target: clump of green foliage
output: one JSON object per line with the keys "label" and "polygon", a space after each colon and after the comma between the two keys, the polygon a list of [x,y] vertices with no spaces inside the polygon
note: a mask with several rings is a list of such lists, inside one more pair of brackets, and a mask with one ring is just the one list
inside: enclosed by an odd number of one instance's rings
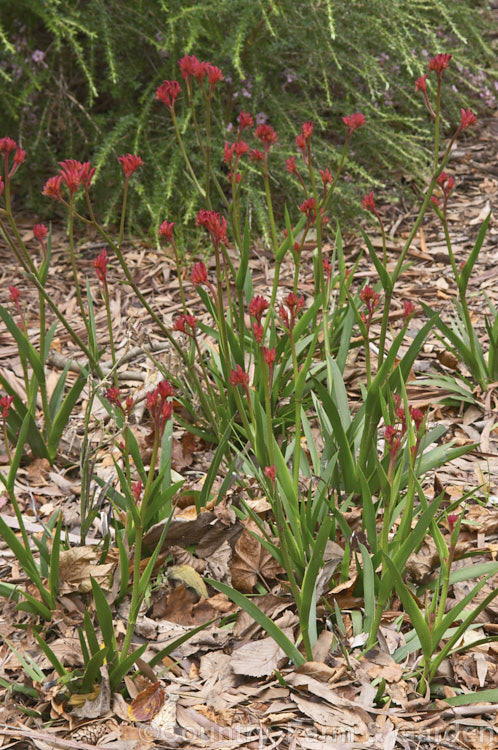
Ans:
{"label": "clump of green foliage", "polygon": [[[130,214],[135,228],[154,229],[168,215],[191,217],[198,208],[176,149],[171,124],[154,99],[154,90],[162,80],[180,77],[176,62],[185,53],[214,62],[225,74],[224,91],[212,116],[219,133],[231,130],[240,110],[250,111],[258,122],[267,121],[278,131],[280,143],[291,143],[303,120],[314,120],[317,158],[324,166],[335,163],[336,143],[341,139],[340,116],[360,109],[367,116],[368,132],[346,164],[351,180],[339,193],[341,200],[365,185],[367,171],[382,186],[387,164],[401,174],[420,175],[427,158],[423,147],[430,125],[421,100],[412,89],[412,79],[423,72],[422,61],[439,52],[453,53],[451,100],[444,103],[450,118],[458,121],[459,109],[471,94],[490,107],[496,102],[487,66],[491,66],[494,53],[484,34],[492,20],[486,0],[413,1],[372,0],[368,3],[333,0],[307,3],[231,0],[204,0],[197,2],[174,0],[98,0],[59,2],[55,0],[20,0],[2,4],[0,85],[4,133],[16,138],[29,153],[31,165],[36,165],[32,179],[23,186],[32,207],[44,214],[39,195],[43,177],[61,156],[91,161],[97,169],[94,185],[101,192],[104,222],[114,218],[119,208],[120,169],[110,156],[129,151],[141,154],[146,166],[136,191],[142,195]],[[285,159],[293,153],[282,145],[282,157],[271,178],[288,203],[297,192],[285,170]],[[253,205],[253,221],[264,223],[263,197]],[[181,123],[187,143],[193,142],[188,119]],[[214,155],[223,170],[222,151]],[[414,133],[414,113],[419,115]]]}

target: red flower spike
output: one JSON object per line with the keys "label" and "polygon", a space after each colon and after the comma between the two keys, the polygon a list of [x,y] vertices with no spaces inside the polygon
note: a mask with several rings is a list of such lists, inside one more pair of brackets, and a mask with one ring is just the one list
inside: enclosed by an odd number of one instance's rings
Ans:
{"label": "red flower spike", "polygon": [[254,320],[253,325],[253,334],[255,339],[258,344],[261,344],[263,341],[264,330],[264,326],[260,323]]}
{"label": "red flower spike", "polygon": [[377,215],[377,211],[374,198],[373,191],[371,191],[368,195],[364,195],[362,199],[362,207],[367,210]]}
{"label": "red flower spike", "polygon": [[33,226],[33,233],[35,238],[43,245],[45,239],[48,235],[49,231],[47,227],[43,224],[37,224]]}
{"label": "red flower spike", "polygon": [[415,408],[409,405],[409,412],[411,417],[415,424],[417,434],[424,420],[424,414],[419,408]]}
{"label": "red flower spike", "polygon": [[239,128],[239,135],[245,128],[252,128],[254,124],[253,117],[248,113],[241,111],[238,116]]}
{"label": "red flower spike", "polygon": [[227,223],[226,219],[216,212],[211,210],[201,209],[197,215],[196,220],[196,224],[205,228],[209,233],[213,244],[217,245],[221,243],[226,245],[229,242],[226,234],[227,230]]}
{"label": "red flower spike", "polygon": [[249,377],[238,363],[235,370],[232,370],[228,380],[229,380],[230,385],[234,386],[241,385],[245,388],[247,388],[249,383]]}
{"label": "red flower spike", "polygon": [[166,421],[172,417],[174,411],[174,407],[172,402],[165,401],[162,407],[162,417],[164,421]]}
{"label": "red flower spike", "polygon": [[17,144],[15,140],[7,136],[0,138],[0,153],[7,154],[7,155],[17,148]]}
{"label": "red flower spike", "polygon": [[416,80],[415,85],[415,92],[419,91],[426,92],[427,90],[426,84],[426,80],[428,76],[426,73],[425,75],[421,76]]}
{"label": "red flower spike", "polygon": [[185,314],[184,316],[183,314],[178,316],[178,317],[175,321],[173,326],[173,330],[178,331],[183,333],[187,333],[185,326]]}
{"label": "red flower spike", "polygon": [[202,261],[195,263],[192,269],[191,275],[191,279],[192,283],[196,286],[204,284],[208,282],[207,270],[205,265]]}
{"label": "red flower spike", "polygon": [[235,143],[234,143],[230,145],[227,140],[226,142],[225,140],[224,149],[224,162],[228,164],[230,164],[233,158],[235,151]]}
{"label": "red flower spike", "polygon": [[329,280],[330,280],[332,271],[332,267],[328,258],[324,258],[323,261],[323,268],[325,277]]}
{"label": "red flower spike", "polygon": [[297,146],[301,151],[304,158],[305,158],[306,154],[306,141],[302,133],[295,137],[295,142]]}
{"label": "red flower spike", "polygon": [[272,145],[276,143],[278,137],[276,132],[270,125],[266,124],[261,124],[255,129],[254,133],[255,137],[263,143],[264,148],[267,153]]}
{"label": "red flower spike", "polygon": [[210,88],[210,93],[212,93],[217,83],[221,81],[224,77],[220,68],[207,62],[204,65],[204,70],[207,77]]}
{"label": "red flower spike", "polygon": [[93,177],[96,171],[96,168],[92,168],[89,162],[84,162],[86,163],[81,164],[80,177],[81,182],[85,188],[85,189],[89,189]]}
{"label": "red flower spike", "polygon": [[13,165],[8,175],[9,178],[13,176],[19,167],[25,160],[26,155],[26,151],[17,146],[14,156],[14,160]]}
{"label": "red flower spike", "polygon": [[404,300],[403,304],[404,306],[404,310],[403,314],[405,322],[406,323],[407,323],[413,314],[415,310],[415,305],[410,301]]}
{"label": "red flower spike", "polygon": [[14,400],[14,396],[7,396],[7,395],[0,398],[0,407],[2,410],[2,419],[5,420],[8,418],[9,411],[12,404]]}
{"label": "red flower spike", "polygon": [[174,390],[169,381],[167,380],[163,380],[158,384],[157,389],[159,396],[163,399],[170,397],[174,395]]}
{"label": "red flower spike", "polygon": [[172,222],[164,221],[160,226],[158,232],[159,237],[164,237],[166,240],[171,241],[173,237],[173,229],[176,223]]}
{"label": "red flower spike", "polygon": [[385,439],[388,446],[391,458],[395,457],[401,447],[401,440],[396,429],[393,426],[387,425],[385,429]]}
{"label": "red flower spike", "polygon": [[237,141],[235,144],[235,152],[238,157],[240,157],[245,154],[249,152],[249,148],[248,144],[244,141]]}
{"label": "red flower spike", "polygon": [[137,482],[132,484],[131,486],[131,490],[134,498],[137,503],[140,498],[141,493],[142,491],[142,482],[140,478]]}
{"label": "red flower spike", "polygon": [[316,208],[315,199],[312,197],[310,197],[299,206],[299,210],[306,215],[308,224],[312,224],[316,218]]}
{"label": "red flower spike", "polygon": [[251,149],[250,154],[250,160],[251,162],[255,161],[260,162],[264,161],[264,154],[258,149]]}
{"label": "red flower spike", "polygon": [[266,466],[264,470],[264,472],[265,476],[269,478],[272,483],[275,483],[277,471],[276,472],[276,468],[275,464],[270,466]]}
{"label": "red flower spike", "polygon": [[126,179],[129,179],[132,175],[139,167],[143,165],[143,160],[139,156],[132,154],[126,154],[118,157],[118,161],[121,163]]}
{"label": "red flower spike", "polygon": [[322,181],[324,185],[328,184],[332,184],[333,180],[333,176],[328,168],[324,169],[326,170],[319,169],[319,171]]}
{"label": "red flower spike", "polygon": [[430,199],[430,200],[435,206],[439,206],[439,200],[437,196],[433,195],[432,195]]}
{"label": "red flower spike", "polygon": [[197,318],[192,315],[188,314],[184,316],[185,320],[185,322],[193,331],[197,326]]}
{"label": "red flower spike", "polygon": [[20,291],[17,287],[11,286],[9,286],[9,297],[10,301],[17,305],[19,301],[19,299],[21,295]]}
{"label": "red flower spike", "polygon": [[458,520],[458,515],[456,514],[449,514],[447,518],[450,532],[451,534]]}
{"label": "red flower spike", "polygon": [[311,120],[302,124],[302,134],[306,141],[310,139],[313,132],[313,123]]}
{"label": "red flower spike", "polygon": [[298,174],[298,170],[296,166],[295,157],[293,156],[289,157],[286,161],[286,169],[288,173],[293,174]]}
{"label": "red flower spike", "polygon": [[263,355],[266,363],[271,367],[272,367],[276,357],[276,348],[274,347],[270,349],[271,348],[264,347],[263,350]]}
{"label": "red flower spike", "polygon": [[82,181],[81,179],[82,165],[79,161],[72,159],[68,159],[63,161],[59,162],[60,169],[59,174],[66,185],[71,195],[74,195],[77,191]]}
{"label": "red flower spike", "polygon": [[1,176],[0,178],[0,197],[3,194],[4,188],[5,187],[4,182]]}
{"label": "red flower spike", "polygon": [[93,265],[96,271],[97,276],[100,282],[104,284],[106,283],[108,259],[107,250],[104,248],[101,252],[96,259],[93,260]]}
{"label": "red flower spike", "polygon": [[129,416],[133,408],[134,404],[134,399],[129,394],[125,400],[126,414]]}
{"label": "red flower spike", "polygon": [[172,81],[166,80],[156,89],[156,100],[162,102],[171,110],[173,109],[177,98],[181,91],[181,87],[178,81],[174,80]]}
{"label": "red flower spike", "polygon": [[428,67],[429,71],[435,71],[441,79],[444,70],[448,68],[451,60],[452,56],[451,54],[439,54],[430,60]]}
{"label": "red flower spike", "polygon": [[459,130],[464,130],[468,128],[477,124],[477,119],[475,115],[469,108],[465,109],[461,108],[461,122]]}
{"label": "red flower spike", "polygon": [[205,77],[205,63],[201,62],[193,55],[186,55],[178,61],[178,63],[183,78],[189,83],[192,77],[195,77],[199,82]]}
{"label": "red flower spike", "polygon": [[57,175],[48,179],[43,189],[42,194],[47,197],[59,200],[61,199],[61,195],[60,190],[63,179],[61,175]]}
{"label": "red flower spike", "polygon": [[251,300],[249,306],[249,312],[250,316],[256,318],[257,322],[260,324],[262,315],[265,310],[269,308],[269,304],[265,298],[260,295],[255,295]]}
{"label": "red flower spike", "polygon": [[356,129],[365,125],[366,121],[365,116],[361,113],[354,113],[344,117],[342,119],[347,128],[347,133],[349,137]]}

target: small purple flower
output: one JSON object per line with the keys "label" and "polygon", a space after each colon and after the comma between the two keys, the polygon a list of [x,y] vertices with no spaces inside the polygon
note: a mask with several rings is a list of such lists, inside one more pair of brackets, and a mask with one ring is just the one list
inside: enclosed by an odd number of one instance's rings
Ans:
{"label": "small purple flower", "polygon": [[226,131],[229,132],[231,132],[233,130],[233,126],[234,127],[232,122],[229,122],[226,127]]}
{"label": "small purple flower", "polygon": [[46,53],[41,50],[36,49],[32,54],[32,60],[36,63],[40,63],[44,60],[45,54]]}
{"label": "small purple flower", "polygon": [[255,115],[255,121],[256,125],[258,125],[265,124],[268,118],[267,114],[263,112],[260,112]]}
{"label": "small purple flower", "polygon": [[241,91],[242,96],[243,96],[246,98],[251,98],[252,96],[251,92],[246,88],[244,86]]}

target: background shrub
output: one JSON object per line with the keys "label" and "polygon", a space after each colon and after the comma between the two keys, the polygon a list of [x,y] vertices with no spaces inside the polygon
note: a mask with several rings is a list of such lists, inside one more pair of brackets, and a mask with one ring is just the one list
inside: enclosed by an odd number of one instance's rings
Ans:
{"label": "background shrub", "polygon": [[[139,153],[147,164],[135,186],[144,199],[131,204],[134,229],[151,230],[166,217],[188,220],[199,206],[183,171],[183,166],[166,109],[154,99],[155,88],[166,78],[180,78],[176,60],[188,52],[220,66],[226,78],[215,97],[220,170],[222,144],[240,109],[251,112],[259,122],[265,119],[279,132],[280,153],[272,163],[275,191],[291,203],[298,196],[285,170],[285,158],[295,152],[294,138],[304,120],[313,119],[315,126],[314,149],[324,167],[334,163],[345,132],[339,117],[352,111],[363,111],[369,123],[355,143],[346,170],[350,179],[338,194],[344,208],[355,191],[383,183],[389,167],[397,175],[420,176],[426,163],[425,145],[429,122],[420,95],[415,94],[413,80],[424,72],[429,57],[439,52],[452,52],[452,102],[444,101],[445,109],[457,123],[460,105],[476,107],[470,96],[491,107],[496,104],[496,84],[488,70],[495,56],[484,35],[492,20],[487,2],[472,0],[371,0],[362,3],[349,0],[279,0],[120,0],[18,0],[14,3],[0,0],[2,133],[15,137],[28,152],[32,178],[18,186],[18,196],[41,214],[53,215],[54,207],[39,196],[46,175],[63,158],[89,159],[98,170],[94,182],[99,211],[104,220],[112,220],[118,207],[122,177],[116,156],[126,152]],[[263,212],[256,193],[252,195],[253,221],[264,227]],[[186,109],[180,104],[176,107],[186,133],[189,127]]]}

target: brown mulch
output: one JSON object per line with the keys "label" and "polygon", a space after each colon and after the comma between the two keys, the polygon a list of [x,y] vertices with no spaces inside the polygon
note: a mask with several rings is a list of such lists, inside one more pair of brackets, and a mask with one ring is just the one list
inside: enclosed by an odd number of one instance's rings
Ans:
{"label": "brown mulch", "polygon": [[[61,702],[48,665],[35,648],[29,630],[19,631],[16,626],[25,623],[6,602],[0,617],[0,636],[17,641],[47,673],[47,682],[37,687],[54,724],[48,726],[20,711],[13,694],[3,687],[4,706],[0,711],[0,746],[82,748],[103,747],[127,750],[146,747],[265,748],[432,748],[497,748],[496,705],[450,707],[442,700],[432,704],[413,693],[413,683],[401,679],[402,668],[380,649],[347,663],[339,650],[330,657],[330,642],[319,643],[315,662],[298,671],[281,664],[282,680],[261,670],[261,660],[275,658],[270,641],[241,617],[236,624],[237,639],[211,631],[179,651],[178,660],[162,678],[167,693],[179,696],[175,714],[168,699],[161,721],[132,722],[122,699],[115,697],[102,717],[77,719]],[[465,370],[449,358],[437,338],[431,337],[418,359],[409,391],[413,404],[430,405],[430,423],[444,424],[458,445],[478,444],[478,448],[430,477],[436,493],[441,487],[452,500],[474,487],[480,504],[474,505],[463,533],[469,550],[494,560],[498,546],[498,384],[492,384],[484,394],[474,388],[473,401],[442,403],[452,395],[443,386],[422,382],[428,375],[466,376]],[[450,202],[450,228],[458,261],[465,261],[487,213],[498,209],[498,116],[493,115],[456,148],[449,166],[458,186]],[[61,447],[61,460],[53,468],[40,461],[27,462],[18,473],[16,491],[33,534],[58,508],[63,510],[65,523],[77,541],[81,482],[78,471],[83,437],[83,410],[74,414]],[[119,356],[125,355],[119,376],[123,391],[143,393],[156,382],[157,369],[148,352],[173,371],[180,365],[129,289],[121,284],[117,261],[111,263],[113,329]],[[420,299],[449,319],[456,291],[438,218],[429,215],[407,255],[411,264],[399,281],[391,317],[393,331],[400,325],[403,298],[411,300],[419,307],[408,334],[414,335],[426,319],[418,304]],[[144,295],[170,327],[182,307],[172,258],[145,241],[133,241],[126,249],[126,258]],[[186,626],[181,614],[188,610],[191,625],[199,623],[204,615],[180,586],[157,597],[137,631],[157,649]],[[442,698],[454,695],[453,684],[468,692],[498,687],[497,651],[492,643],[488,649],[463,652],[444,667]],[[493,217],[469,286],[473,321],[480,335],[484,336],[485,292],[498,307],[498,224]],[[83,333],[72,282],[64,227],[53,226],[53,259],[47,285],[79,335]],[[76,583],[67,582],[56,618],[57,641],[68,666],[74,664],[69,655],[78,648],[74,633],[87,602]],[[113,474],[113,435],[103,407],[93,410],[89,439],[99,476],[106,482]],[[31,341],[37,346],[37,299],[17,269],[6,247],[0,243],[3,282],[0,286],[0,302],[9,308],[8,285],[20,287],[28,313]],[[177,432],[173,467],[192,489],[200,487],[211,456],[201,444],[185,451],[182,433]],[[104,246],[97,237],[86,235],[80,239],[78,267],[82,282],[88,276],[95,304],[97,327],[105,338],[106,318],[92,262]],[[22,392],[22,368],[9,332],[0,330],[0,371]],[[390,233],[401,239],[408,235],[416,209],[402,201],[384,204],[383,211]],[[255,291],[266,294],[272,283],[271,255],[261,246],[255,246],[251,261]],[[53,384],[63,362],[77,355],[65,330],[59,327],[52,348]],[[203,522],[217,529],[217,548],[230,540],[229,506],[210,509]],[[4,642],[0,647],[0,675],[8,681],[22,680],[20,666]],[[364,371],[360,346],[348,365],[347,390],[355,399]],[[2,545],[0,560],[5,581],[23,581],[23,573],[9,549]],[[194,529],[205,550],[195,559],[212,566],[215,548],[204,527]],[[355,289],[377,277],[365,254],[355,274]],[[293,616],[284,601],[283,612],[269,598],[267,611],[285,627],[293,627]],[[362,247],[357,235],[346,236],[346,261],[351,267]],[[32,218],[19,218],[24,241],[37,252],[32,233]],[[345,595],[342,601],[350,644],[353,640],[352,620],[346,612],[360,606]],[[372,681],[384,679],[385,708],[374,702]],[[496,613],[491,608],[481,623],[487,634],[496,632]],[[383,634],[391,647],[399,634],[387,616]],[[283,267],[282,290],[290,289],[293,269],[290,263]],[[312,276],[304,275],[300,290],[308,298],[312,293]],[[177,564],[193,565],[178,540]],[[398,245],[393,241],[388,252],[389,268],[396,264]],[[224,604],[211,598],[209,614],[221,614]],[[131,696],[148,683],[127,684]],[[101,538],[98,526],[92,529],[93,542]],[[179,521],[195,523],[187,511]],[[4,517],[12,518],[5,503]]]}

